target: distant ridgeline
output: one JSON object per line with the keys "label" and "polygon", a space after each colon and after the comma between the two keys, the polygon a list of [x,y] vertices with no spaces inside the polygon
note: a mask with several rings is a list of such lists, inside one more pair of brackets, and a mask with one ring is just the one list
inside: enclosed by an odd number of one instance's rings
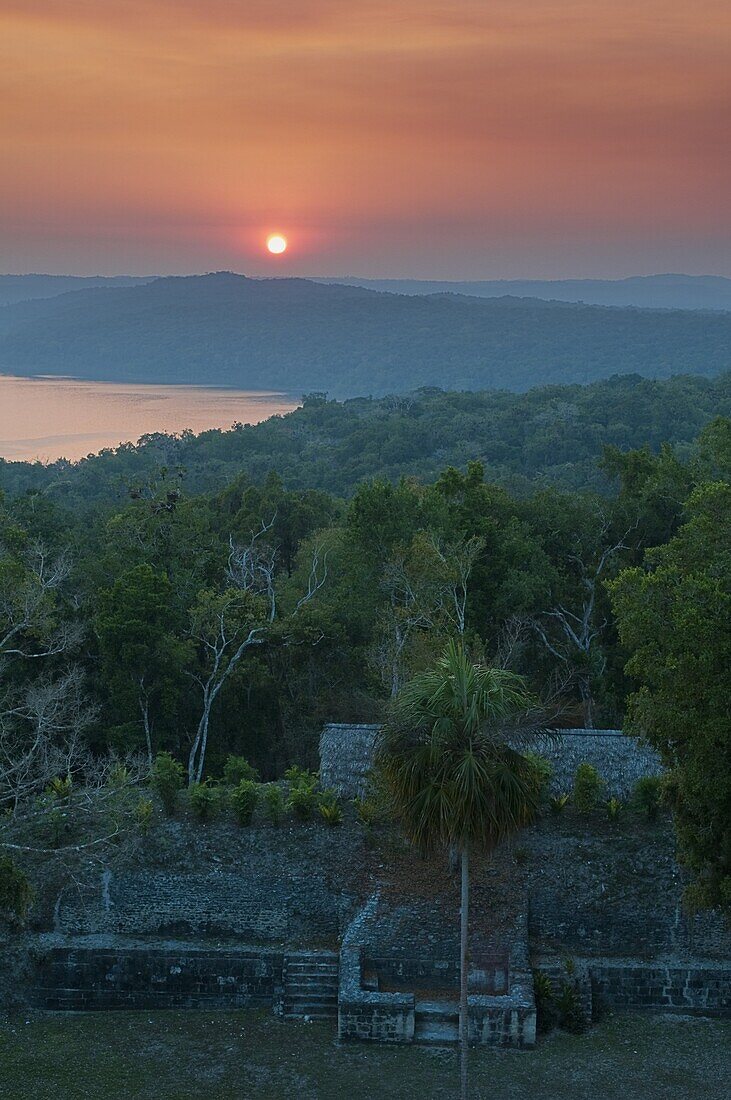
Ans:
{"label": "distant ridgeline", "polygon": [[275,469],[290,489],[318,489],[347,496],[361,480],[376,477],[392,481],[408,475],[430,483],[449,465],[462,467],[473,458],[484,463],[487,478],[520,493],[540,482],[562,488],[606,491],[610,485],[598,466],[604,444],[626,450],[646,445],[656,451],[663,441],[686,448],[715,415],[731,415],[731,372],[714,379],[684,376],[656,382],[633,375],[617,376],[589,385],[539,387],[523,394],[498,391],[471,393],[424,389],[405,395],[374,399],[365,397],[336,402],[316,393],[306,396],[303,407],[286,416],[229,431],[212,430],[193,437],[149,436],[136,447],[128,446],[88,458],[73,466],[63,461],[49,465],[0,462],[0,487],[12,495],[39,488],[79,508],[103,501],[118,502],[128,482],[144,480],[161,467],[184,466],[186,492],[217,490],[244,472],[257,483]]}
{"label": "distant ridgeline", "polygon": [[319,282],[339,283],[397,294],[417,295],[446,294],[488,298],[510,296],[538,298],[544,300],[610,306],[675,309],[731,310],[731,279],[718,276],[691,276],[680,274],[664,274],[613,279],[510,280],[506,279],[462,281],[402,279],[319,278]]}
{"label": "distant ridgeline", "polygon": [[681,372],[711,377],[729,368],[731,313],[693,310],[659,310],[601,306],[508,296],[489,298],[437,294],[411,296],[301,279],[254,279],[223,272],[204,276],[168,277],[133,286],[99,286],[7,305],[0,310],[0,373],[29,375],[58,374],[102,381],[211,384],[296,393],[319,388],[342,398],[360,394],[380,395],[434,385],[452,389],[504,388],[521,392],[537,384],[586,383],[622,372],[663,379]]}

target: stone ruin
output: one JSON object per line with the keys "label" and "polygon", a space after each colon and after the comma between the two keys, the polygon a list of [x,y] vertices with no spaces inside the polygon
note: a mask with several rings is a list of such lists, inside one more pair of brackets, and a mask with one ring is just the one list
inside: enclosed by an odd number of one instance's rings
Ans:
{"label": "stone ruin", "polygon": [[[453,878],[407,851],[387,882],[392,864],[355,823],[331,830],[318,823],[231,829],[222,847],[190,866],[191,837],[179,823],[169,822],[164,859],[100,874],[97,890],[84,899],[70,891],[57,899],[49,926],[30,934],[25,1000],[40,1007],[62,1009],[268,1006],[282,1017],[336,1018],[339,1038],[402,1043],[457,1040],[458,910],[454,896],[447,906],[423,884],[437,873],[442,884]],[[469,1031],[472,1043],[532,1047],[537,1036],[533,968],[539,967],[557,985],[566,980],[565,959],[572,958],[572,981],[586,1019],[601,1007],[723,1015],[731,1012],[731,974],[728,929],[717,914],[686,918],[680,906],[681,878],[673,860],[672,829],[625,839],[633,869],[620,868],[612,881],[614,851],[605,838],[577,837],[550,822],[532,838],[535,868],[522,875],[510,854],[488,880],[473,883]],[[626,799],[639,776],[659,774],[660,762],[650,749],[616,730],[562,730],[540,747],[553,766],[553,789],[570,790],[576,765],[592,762],[605,780],[607,795]],[[321,782],[345,800],[367,793],[378,725],[327,724],[321,736]]]}
{"label": "stone ruin", "polygon": [[[571,791],[575,770],[582,761],[594,765],[605,782],[606,797],[628,799],[639,777],[662,774],[660,758],[651,747],[616,729],[562,729],[537,739],[533,751],[547,759],[552,767],[550,786],[552,794]],[[320,775],[323,786],[334,789],[340,797],[351,798],[365,794],[374,757],[379,725],[329,723],[325,725],[320,740]]]}
{"label": "stone ruin", "polygon": [[381,727],[376,724],[361,724],[329,723],[324,726],[320,739],[319,749],[320,765],[320,780],[323,787],[333,790],[341,798],[363,797],[367,790],[369,777],[373,764],[377,734]]}

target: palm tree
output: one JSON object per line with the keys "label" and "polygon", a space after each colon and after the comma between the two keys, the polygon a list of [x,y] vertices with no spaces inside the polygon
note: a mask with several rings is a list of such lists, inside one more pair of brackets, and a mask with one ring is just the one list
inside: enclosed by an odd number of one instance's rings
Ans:
{"label": "palm tree", "polygon": [[469,875],[469,854],[474,847],[491,848],[532,819],[541,793],[534,766],[520,751],[533,735],[546,733],[538,700],[527,691],[523,678],[506,670],[471,664],[461,643],[451,641],[434,668],[412,679],[399,693],[380,736],[377,759],[394,812],[409,838],[423,850],[452,846],[460,852],[461,870],[460,1002],[459,1025],[462,1098],[467,1098],[468,1019],[467,1014]]}

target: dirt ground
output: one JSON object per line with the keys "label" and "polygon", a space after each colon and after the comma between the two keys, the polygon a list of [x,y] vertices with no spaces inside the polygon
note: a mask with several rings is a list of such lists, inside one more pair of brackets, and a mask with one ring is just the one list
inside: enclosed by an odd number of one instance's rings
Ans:
{"label": "dirt ground", "polygon": [[[337,1043],[333,1025],[276,1020],[271,1015],[253,1011],[209,1012],[30,1014],[0,1021],[0,1097],[4,1100],[237,1100],[340,1100],[425,1100],[455,1097],[458,1087],[457,1057],[453,1049]],[[731,1022],[667,1016],[618,1015],[609,1017],[584,1037],[554,1033],[531,1052],[476,1050],[471,1054],[471,1095],[474,1100],[499,1097],[503,1100],[592,1100],[727,1100],[731,1068]]]}

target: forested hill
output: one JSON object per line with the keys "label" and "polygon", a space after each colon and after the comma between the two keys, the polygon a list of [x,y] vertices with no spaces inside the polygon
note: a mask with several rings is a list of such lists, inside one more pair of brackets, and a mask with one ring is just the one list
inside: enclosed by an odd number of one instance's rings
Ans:
{"label": "forested hill", "polygon": [[298,279],[255,280],[227,273],[163,279],[132,287],[86,289],[48,299],[18,303],[0,309],[0,372],[13,374],[64,374],[88,379],[225,385],[298,394],[310,390],[328,390],[332,396],[380,395],[434,385],[450,390],[500,388],[522,391],[536,385],[589,382],[621,372],[665,379],[680,372],[712,377],[731,366],[731,314],[610,308],[515,298],[480,299],[455,296],[410,297]]}
{"label": "forested hill", "polygon": [[153,277],[115,276],[84,276],[33,274],[13,275],[0,275],[0,306],[35,299],[47,299],[72,291],[100,287],[110,288],[136,285],[151,281]]}
{"label": "forested hill", "polygon": [[616,279],[506,280],[449,281],[408,279],[361,279],[356,277],[323,279],[317,281],[344,283],[392,293],[421,295],[448,293],[490,298],[507,295],[548,300],[611,306],[631,306],[655,309],[682,309],[731,310],[731,279],[719,276],[692,276],[681,274],[664,274]]}
{"label": "forested hill", "polygon": [[243,471],[259,483],[274,469],[291,489],[313,488],[347,496],[362,479],[377,477],[395,481],[405,475],[432,482],[448,464],[463,467],[470,459],[481,459],[488,478],[521,492],[537,481],[567,488],[607,488],[598,464],[605,443],[628,449],[649,445],[654,450],[666,441],[684,448],[716,414],[731,416],[731,372],[714,380],[686,377],[654,382],[635,376],[617,376],[591,385],[540,388],[521,395],[507,392],[460,393],[426,389],[405,397],[327,401],[312,394],[296,412],[255,425],[174,438],[160,434],[73,464],[0,463],[0,487],[12,495],[39,488],[79,509],[127,496],[128,487],[154,477],[161,466],[184,468],[187,491],[219,489]]}

